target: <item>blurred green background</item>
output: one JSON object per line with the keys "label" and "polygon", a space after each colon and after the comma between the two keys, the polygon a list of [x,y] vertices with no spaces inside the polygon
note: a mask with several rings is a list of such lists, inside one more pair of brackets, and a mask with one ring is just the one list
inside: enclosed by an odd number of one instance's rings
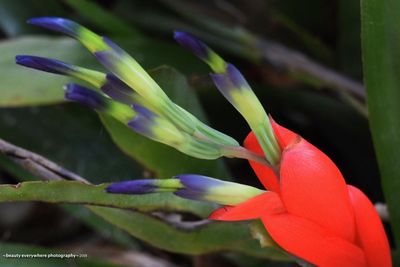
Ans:
{"label": "blurred green background", "polygon": [[[40,154],[96,184],[107,182],[148,177],[167,178],[175,174],[192,172],[222,178],[231,177],[240,183],[261,186],[245,161],[237,160],[204,161],[192,159],[164,146],[130,133],[110,119],[78,105],[64,102],[62,86],[70,79],[19,67],[13,62],[16,54],[26,54],[50,57],[83,66],[101,70],[95,59],[75,41],[25,24],[28,18],[42,16],[60,16],[74,20],[100,34],[111,38],[129,52],[150,72],[172,99],[216,128],[242,141],[249,130],[244,120],[217,91],[210,79],[205,65],[174,42],[172,35],[173,30],[185,30],[198,36],[241,70],[250,83],[266,109],[277,122],[299,133],[330,156],[342,171],[347,182],[363,190],[373,202],[384,202],[377,162],[369,127],[365,93],[362,82],[360,2],[356,1],[332,0],[327,1],[265,0],[206,0],[202,1],[164,0],[151,1],[131,0],[98,1],[80,0],[0,0],[0,138],[16,145]],[[248,224],[219,224],[187,230],[162,221],[158,213],[150,215],[109,208],[64,204],[60,205],[34,202],[0,203],[0,266],[153,266],[297,266],[272,248],[259,248],[258,241],[252,239]],[[0,183],[11,184],[40,178],[27,172],[4,155],[0,155]],[[167,199],[174,204],[169,215],[184,211],[181,220],[189,223],[205,216],[213,206]],[[88,254],[88,258],[72,259],[12,259],[1,256],[7,253],[47,253],[51,252]],[[151,212],[161,209],[165,203],[152,203]],[[384,115],[370,109],[375,120],[381,120]],[[390,238],[394,243],[390,226],[386,225]],[[380,94],[367,103],[373,106]],[[391,171],[390,180],[396,178]]]}

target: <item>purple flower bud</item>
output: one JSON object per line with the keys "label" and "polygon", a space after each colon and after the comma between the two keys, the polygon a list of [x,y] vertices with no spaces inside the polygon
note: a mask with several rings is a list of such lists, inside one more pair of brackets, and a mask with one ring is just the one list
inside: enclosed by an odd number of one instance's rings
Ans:
{"label": "purple flower bud", "polygon": [[147,137],[151,139],[153,139],[155,138],[153,132],[153,130],[154,122],[150,120],[144,116],[140,114],[137,114],[133,119],[128,122],[128,126],[136,132]]}
{"label": "purple flower bud", "polygon": [[126,84],[122,81],[116,76],[113,74],[107,74],[106,76],[107,82],[113,85],[113,86],[126,93],[132,93],[134,92],[132,88],[131,88]]}
{"label": "purple flower bud", "polygon": [[220,186],[224,184],[224,182],[210,177],[200,175],[192,174],[184,174],[173,177],[180,181],[184,188],[173,193],[183,198],[195,200],[205,200],[207,196],[213,188]]}
{"label": "purple flower bud", "polygon": [[51,73],[60,74],[66,74],[68,75],[69,73],[74,71],[74,66],[71,65],[58,60],[47,58],[35,56],[25,55],[17,55],[15,59],[17,64],[27,67],[47,72]]}
{"label": "purple flower bud", "polygon": [[113,183],[106,188],[106,192],[110,193],[125,194],[143,194],[155,192],[158,187],[155,183],[156,180],[150,179],[144,179],[142,180],[136,180],[119,182]]}
{"label": "purple flower bud", "polygon": [[182,174],[174,177],[174,178],[179,179],[182,184],[188,189],[193,191],[204,192],[208,191],[209,190],[214,187],[223,186],[227,182],[213,178],[205,176],[194,174]]}
{"label": "purple flower bud", "polygon": [[233,84],[229,77],[226,73],[222,73],[224,74],[210,74],[210,76],[212,79],[215,85],[220,92],[228,101],[232,103],[232,91],[234,91],[236,89]]}
{"label": "purple flower bud", "polygon": [[200,191],[194,191],[189,189],[183,188],[185,189],[181,189],[173,193],[176,195],[183,198],[188,199],[195,200],[204,201],[205,195],[205,193]]}
{"label": "purple flower bud", "polygon": [[210,74],[211,78],[218,89],[224,96],[228,100],[235,106],[238,103],[233,103],[232,95],[233,91],[246,90],[252,90],[243,76],[237,68],[232,65],[233,64],[227,63],[226,73],[216,74]]}
{"label": "purple flower bud", "polygon": [[228,75],[233,84],[236,88],[246,88],[250,89],[250,87],[247,82],[246,80],[238,69],[233,65],[229,63],[228,63],[226,68],[227,72]]}
{"label": "purple flower bud", "polygon": [[107,101],[104,96],[92,90],[74,83],[71,83],[66,85],[65,98],[71,101],[77,102],[85,105],[89,107],[94,109],[99,110],[105,109],[107,105]]}
{"label": "purple flower bud", "polygon": [[148,109],[140,105],[136,104],[135,103],[132,107],[135,111],[145,117],[150,120],[151,120],[158,116],[157,115]]}
{"label": "purple flower bud", "polygon": [[112,74],[107,74],[106,81],[106,82],[101,88],[102,92],[103,92],[107,95],[113,99],[125,104],[129,105],[133,105],[135,103],[134,96],[136,93],[129,87],[123,82],[114,75]]}
{"label": "purple flower bud", "polygon": [[103,38],[102,36],[103,41],[114,51],[120,55],[122,55],[126,53],[124,50],[110,39],[109,38],[104,36]]}
{"label": "purple flower bud", "polygon": [[201,41],[187,33],[179,31],[175,31],[174,34],[174,39],[181,45],[193,53],[200,58],[204,60],[208,59],[208,52],[209,48]]}
{"label": "purple flower bud", "polygon": [[99,62],[103,65],[109,70],[113,73],[117,72],[117,65],[120,61],[121,60],[118,55],[114,51],[110,50],[104,50],[102,51],[94,52],[94,55]]}
{"label": "purple flower bud", "polygon": [[180,182],[184,188],[174,192],[174,194],[184,198],[195,200],[205,201],[217,203],[224,205],[236,204],[248,199],[263,192],[263,191],[256,188],[245,185],[234,183],[200,175],[188,174],[175,176],[174,178],[180,181]]}
{"label": "purple flower bud", "polygon": [[136,104],[135,103],[132,107],[137,113],[137,114],[133,119],[128,122],[128,126],[134,130],[134,131],[143,135],[151,139],[155,138],[153,130],[156,125],[155,121],[154,120],[157,116],[156,114],[144,107]]}
{"label": "purple flower bud", "polygon": [[70,20],[62,18],[56,17],[41,17],[37,18],[33,18],[28,20],[27,23],[33,25],[45,28],[59,32],[60,32],[75,38],[78,36],[78,30],[80,26],[80,25]]}

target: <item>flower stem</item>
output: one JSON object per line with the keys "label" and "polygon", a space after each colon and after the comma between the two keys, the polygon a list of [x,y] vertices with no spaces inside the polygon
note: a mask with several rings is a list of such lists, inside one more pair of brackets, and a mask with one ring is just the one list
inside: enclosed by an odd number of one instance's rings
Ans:
{"label": "flower stem", "polygon": [[231,158],[237,158],[249,160],[259,163],[268,167],[274,169],[274,167],[266,158],[255,153],[241,146],[224,146],[222,150],[224,155],[225,156]]}

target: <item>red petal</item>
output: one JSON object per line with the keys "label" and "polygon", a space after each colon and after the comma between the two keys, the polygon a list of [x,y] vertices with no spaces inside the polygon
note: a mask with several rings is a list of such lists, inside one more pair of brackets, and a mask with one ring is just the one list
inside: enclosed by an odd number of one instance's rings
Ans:
{"label": "red petal", "polygon": [[354,210],[357,233],[357,240],[360,246],[363,250],[366,256],[367,261],[370,267],[378,266],[383,267],[388,267],[392,266],[390,247],[381,221],[373,205],[365,195],[358,189],[352,186],[348,186],[348,190]]}
{"label": "red petal", "polygon": [[[273,170],[266,166],[255,162],[249,161],[250,164],[259,179],[265,188],[271,191],[278,192],[280,191],[279,182]],[[280,146],[283,149],[294,141],[297,136],[298,135],[283,127],[278,124],[270,117],[270,120],[276,137]],[[244,147],[262,156],[265,155],[255,136],[251,131],[244,141]]]}
{"label": "red petal", "polygon": [[355,238],[355,225],[352,204],[351,206],[346,184],[340,172],[333,162],[325,154],[303,139],[300,139],[300,141],[283,152],[280,171],[281,198],[284,204],[289,213],[304,218],[308,219],[318,224],[342,238],[346,239],[352,243]]}
{"label": "red petal", "polygon": [[256,219],[268,214],[276,214],[280,213],[285,212],[285,209],[279,196],[279,195],[273,192],[265,192],[242,203],[234,207],[225,207],[218,209],[212,213],[208,218],[213,220],[230,221],[236,221]]}
{"label": "red petal", "polygon": [[284,150],[286,147],[294,142],[298,135],[290,130],[281,126],[274,121],[270,115],[270,118],[271,124],[275,134],[275,136],[282,150]]}
{"label": "red petal", "polygon": [[291,254],[317,266],[330,267],[367,267],[363,251],[358,247],[344,239],[338,237],[334,234],[321,227],[321,226],[306,219],[285,213],[277,215],[269,215],[262,217],[262,221],[271,237],[278,245]]}
{"label": "red petal", "polygon": [[[279,183],[277,178],[273,170],[266,166],[256,162],[250,161],[249,162],[250,164],[255,173],[264,187],[268,190],[276,192],[279,192]],[[258,154],[259,155],[263,156],[264,154],[261,147],[252,131],[249,134],[244,141],[244,147]]]}

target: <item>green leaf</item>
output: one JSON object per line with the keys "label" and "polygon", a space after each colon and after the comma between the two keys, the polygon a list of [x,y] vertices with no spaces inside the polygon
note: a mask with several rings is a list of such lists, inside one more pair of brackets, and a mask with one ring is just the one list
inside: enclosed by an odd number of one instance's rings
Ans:
{"label": "green leaf", "polygon": [[[163,178],[168,178],[176,174],[189,173],[198,173],[220,178],[227,178],[227,172],[221,160],[215,160],[211,161],[196,159],[183,154],[175,149],[148,139],[134,132],[124,125],[107,115],[100,115],[102,121],[116,144],[127,154],[141,163],[158,177]],[[171,98],[176,103],[187,109],[199,118],[204,120],[205,116],[197,99],[197,97],[189,86],[186,80],[183,76],[173,69],[168,67],[162,67],[150,73],[153,77]]]}
{"label": "green leaf", "polygon": [[389,211],[391,222],[397,245],[400,245],[400,209],[397,207],[400,202],[400,164],[397,162],[400,157],[400,81],[400,33],[398,12],[400,9],[400,1],[394,0],[361,0],[362,36],[362,44],[364,79],[368,95],[367,100],[369,112],[370,124],[374,145],[380,169],[383,188]]}
{"label": "green leaf", "polygon": [[89,209],[107,221],[119,227],[134,236],[164,250],[194,255],[227,250],[235,251],[263,258],[287,259],[284,254],[271,247],[261,248],[258,242],[253,239],[246,223],[208,223],[204,225],[182,229],[173,226],[147,215],[136,212],[131,212],[117,209],[96,207],[91,205],[136,209],[135,210],[148,212],[153,211],[188,212],[204,217],[212,210],[212,206],[204,203],[182,199],[171,194],[152,194],[136,196],[132,195],[122,195],[108,194],[104,192],[105,184],[96,186],[70,181],[52,181],[50,182],[26,182],[15,185],[0,185],[0,202],[19,201],[40,201],[50,203],[90,204]]}
{"label": "green leaf", "polygon": [[168,251],[193,255],[199,255],[212,252],[231,251],[238,252],[256,257],[273,259],[278,260],[290,260],[287,255],[273,247],[261,248],[259,242],[252,237],[247,223],[240,223],[214,222],[199,226],[193,229],[180,230],[150,216],[136,212],[103,207],[90,207],[91,210],[100,216],[136,237],[149,243],[154,246]]}
{"label": "green leaf", "polygon": [[132,195],[110,194],[105,192],[105,188],[107,184],[96,185],[91,185],[73,181],[50,181],[46,182],[40,181],[24,182],[17,185],[0,185],[0,202],[35,201],[40,201],[50,203],[59,203],[84,204],[113,207],[134,209],[144,212],[148,212],[160,210],[170,212],[188,212],[196,215],[200,217],[205,217],[213,210],[213,205],[201,202],[188,200],[178,197],[170,193],[164,193],[140,195]]}
{"label": "green leaf", "polygon": [[[83,63],[89,58],[89,54],[85,56],[84,51],[74,40],[65,38],[59,39],[44,37],[22,37],[24,38],[13,39],[6,41],[0,43],[0,81],[0,106],[5,107],[54,103],[63,101],[63,94],[62,85],[72,80],[67,78],[44,73],[43,74],[33,70],[25,68],[15,64],[15,56],[19,54],[26,54],[57,58],[66,60],[73,63]],[[56,53],[51,53],[53,48]]]}

